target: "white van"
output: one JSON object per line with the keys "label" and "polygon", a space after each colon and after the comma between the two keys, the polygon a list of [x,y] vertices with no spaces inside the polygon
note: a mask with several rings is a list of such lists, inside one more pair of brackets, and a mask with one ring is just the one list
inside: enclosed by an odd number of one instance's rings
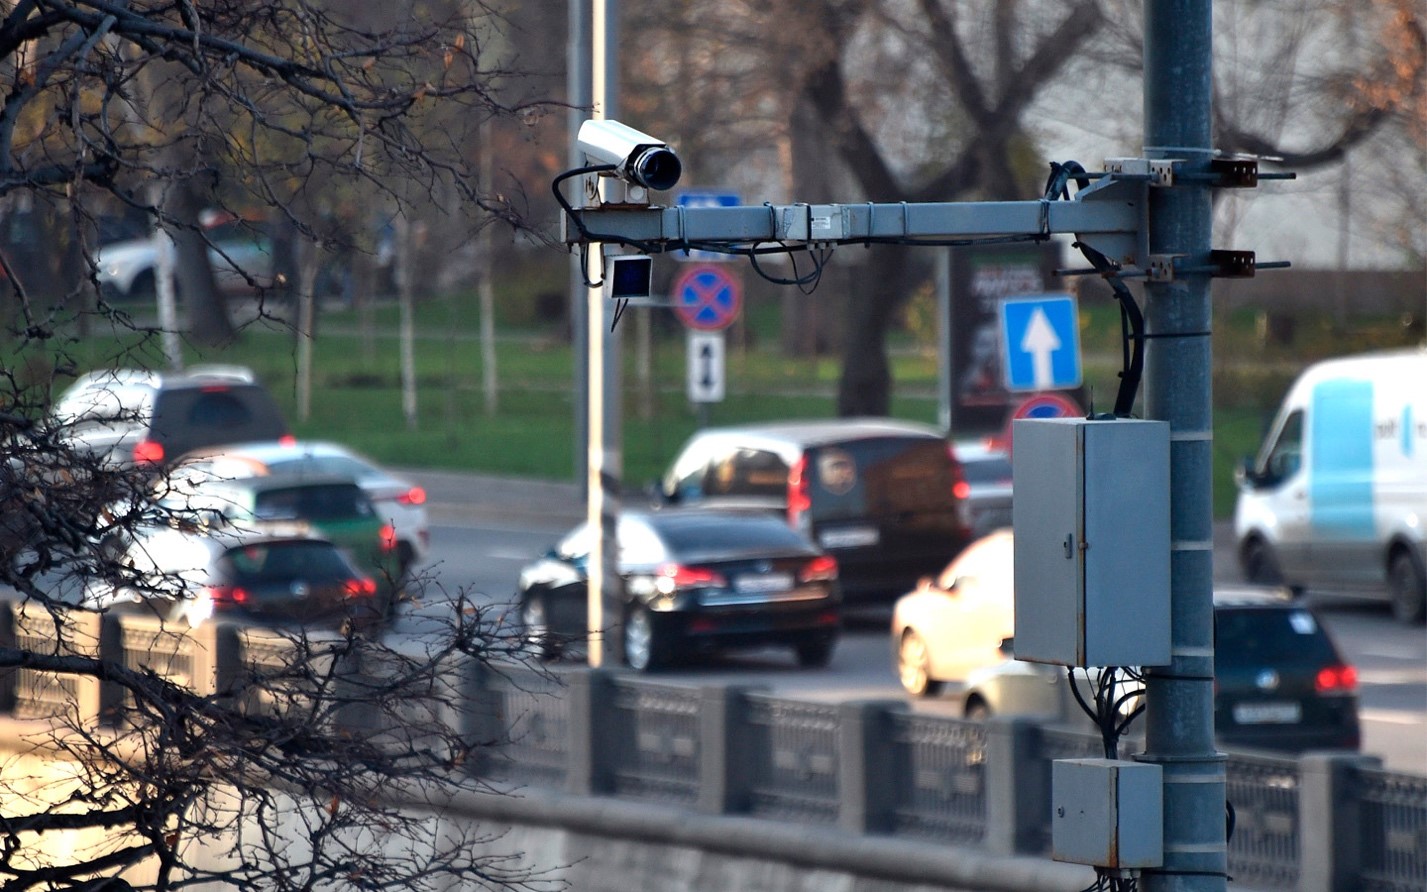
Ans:
{"label": "white van", "polygon": [[1286,584],[1296,591],[1312,588],[1339,594],[1389,598],[1395,615],[1404,622],[1422,622],[1427,615],[1427,462],[1427,350],[1415,349],[1366,354],[1324,361],[1309,367],[1291,387],[1256,458],[1240,469],[1235,525],[1241,569],[1250,582]]}

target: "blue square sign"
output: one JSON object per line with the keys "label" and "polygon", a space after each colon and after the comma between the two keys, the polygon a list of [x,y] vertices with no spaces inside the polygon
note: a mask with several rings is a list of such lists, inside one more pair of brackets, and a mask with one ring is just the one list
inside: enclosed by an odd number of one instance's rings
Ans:
{"label": "blue square sign", "polygon": [[1082,376],[1077,303],[1070,295],[1043,295],[1034,297],[1007,299],[1001,303],[1002,340],[1006,388],[1013,392],[1072,389],[1081,386]]}

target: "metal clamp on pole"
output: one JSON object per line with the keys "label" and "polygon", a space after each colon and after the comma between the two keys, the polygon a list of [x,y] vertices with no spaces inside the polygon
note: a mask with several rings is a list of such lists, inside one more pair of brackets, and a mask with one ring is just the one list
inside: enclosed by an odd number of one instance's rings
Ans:
{"label": "metal clamp on pole", "polygon": [[1287,261],[1256,263],[1255,252],[1217,249],[1209,251],[1208,263],[1194,266],[1186,266],[1183,262],[1186,255],[1176,254],[1151,254],[1146,279],[1151,282],[1171,282],[1186,276],[1207,276],[1213,278],[1253,278],[1259,269],[1273,269],[1288,268],[1291,264]]}

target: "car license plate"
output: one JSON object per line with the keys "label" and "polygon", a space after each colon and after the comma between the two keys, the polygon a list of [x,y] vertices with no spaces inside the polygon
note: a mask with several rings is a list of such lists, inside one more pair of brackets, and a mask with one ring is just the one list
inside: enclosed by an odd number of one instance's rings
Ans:
{"label": "car license plate", "polygon": [[878,544],[880,537],[879,531],[876,527],[866,526],[857,526],[823,530],[819,533],[818,540],[821,546],[825,548],[843,548],[872,546]]}
{"label": "car license plate", "polygon": [[1233,707],[1232,712],[1235,722],[1239,724],[1288,724],[1301,722],[1301,705],[1293,702],[1269,702],[1265,703],[1237,704]]}
{"label": "car license plate", "polygon": [[790,573],[768,573],[770,574],[746,575],[736,577],[734,581],[734,590],[740,593],[764,593],[791,589],[794,582]]}

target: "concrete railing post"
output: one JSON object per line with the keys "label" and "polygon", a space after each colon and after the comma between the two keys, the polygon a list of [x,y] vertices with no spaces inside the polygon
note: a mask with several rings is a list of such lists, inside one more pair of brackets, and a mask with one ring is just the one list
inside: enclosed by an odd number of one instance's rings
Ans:
{"label": "concrete railing post", "polygon": [[219,656],[217,623],[208,622],[187,631],[191,644],[191,658],[192,662],[190,682],[191,688],[196,695],[204,697],[214,696],[217,692],[218,670]]}
{"label": "concrete railing post", "polygon": [[214,638],[213,675],[214,693],[220,697],[231,698],[241,681],[243,671],[241,646],[236,628],[229,622],[215,622],[214,627]]}
{"label": "concrete railing post", "polygon": [[[193,629],[186,624],[166,623],[156,617],[121,613],[106,613],[95,617],[101,623],[99,636],[101,657],[104,661],[130,669],[147,669],[176,684],[185,687],[198,697],[210,697],[218,691],[221,657],[218,651],[218,642],[221,635],[216,623],[210,622]],[[123,723],[133,700],[127,688],[118,682],[109,681],[101,684],[100,709],[106,723]]]}
{"label": "concrete railing post", "polygon": [[995,854],[1041,854],[1045,847],[1044,833],[1049,824],[1050,762],[1039,757],[1040,727],[1034,720],[1014,717],[999,717],[988,720],[986,727],[986,745],[985,776],[986,828],[985,847]]}
{"label": "concrete railing post", "polygon": [[896,804],[898,761],[891,725],[891,713],[907,709],[901,701],[866,701],[840,704],[839,710],[838,743],[839,827],[853,833],[883,832],[891,829],[893,810]]}
{"label": "concrete railing post", "polygon": [[508,732],[503,715],[503,697],[491,682],[492,672],[482,660],[469,659],[461,674],[462,689],[458,709],[459,734],[462,740],[470,749],[464,768],[470,775],[478,777],[490,775],[499,749],[507,740]]}
{"label": "concrete railing post", "polygon": [[1357,773],[1363,768],[1381,768],[1381,758],[1350,752],[1305,753],[1299,760],[1300,785],[1298,809],[1300,866],[1299,892],[1351,892],[1360,886],[1359,879],[1362,857],[1361,830],[1362,814],[1361,803],[1355,791]]}
{"label": "concrete railing post", "polygon": [[611,739],[613,722],[614,672],[596,668],[571,673],[567,678],[568,683],[570,743],[567,791],[579,795],[601,795],[613,791]]}
{"label": "concrete railing post", "polygon": [[[107,663],[124,664],[124,616],[112,613],[98,614],[100,622],[99,657]],[[109,725],[120,725],[127,703],[127,691],[122,685],[111,681],[105,681],[100,684],[99,714],[103,723]]]}
{"label": "concrete railing post", "polygon": [[751,737],[747,730],[748,692],[767,688],[717,685],[709,685],[700,689],[700,778],[698,807],[702,811],[715,814],[740,814],[749,810],[749,793],[753,779],[750,769],[753,762],[749,755]]}
{"label": "concrete railing post", "polygon": [[[20,670],[12,668],[8,669],[0,669],[0,714],[8,716],[14,714],[16,707],[16,680]],[[15,613],[16,603],[9,600],[0,600],[0,646],[15,647],[17,643],[15,627]]]}

